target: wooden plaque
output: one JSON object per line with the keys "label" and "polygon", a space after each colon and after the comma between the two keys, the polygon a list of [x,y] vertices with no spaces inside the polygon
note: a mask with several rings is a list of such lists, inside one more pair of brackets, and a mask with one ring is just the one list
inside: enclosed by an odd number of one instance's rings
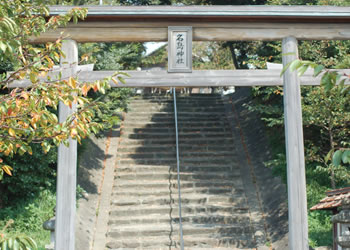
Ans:
{"label": "wooden plaque", "polygon": [[192,27],[186,26],[169,26],[168,29],[168,72],[180,72],[182,73],[187,72],[192,72]]}

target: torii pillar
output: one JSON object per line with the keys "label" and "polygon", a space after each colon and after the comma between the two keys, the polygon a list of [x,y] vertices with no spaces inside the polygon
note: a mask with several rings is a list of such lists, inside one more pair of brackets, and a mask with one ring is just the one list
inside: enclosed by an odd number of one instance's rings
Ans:
{"label": "torii pillar", "polygon": [[[308,239],[307,203],[306,194],[306,183],[305,170],[304,147],[303,139],[302,116],[301,99],[300,86],[300,82],[297,71],[292,71],[289,69],[283,74],[284,90],[283,96],[284,98],[284,113],[285,135],[286,145],[287,167],[288,197],[289,229],[289,249],[294,250],[309,250]],[[298,42],[296,38],[292,37],[283,38],[282,45],[282,52],[283,66],[287,65],[298,58]]]}

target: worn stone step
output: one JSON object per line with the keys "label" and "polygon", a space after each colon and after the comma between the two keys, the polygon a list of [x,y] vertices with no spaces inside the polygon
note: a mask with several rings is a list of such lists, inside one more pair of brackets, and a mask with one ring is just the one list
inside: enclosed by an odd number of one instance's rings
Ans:
{"label": "worn stone step", "polygon": [[[182,223],[205,224],[222,224],[229,225],[227,224],[242,225],[250,225],[250,220],[249,216],[240,215],[220,214],[216,213],[215,215],[211,216],[204,214],[199,214],[192,216],[182,216]],[[171,215],[167,214],[157,215],[152,216],[150,215],[145,216],[133,217],[129,218],[123,217],[110,216],[108,223],[110,225],[114,224],[117,225],[123,225],[142,224],[165,223],[178,223],[179,221],[178,214],[171,213]]]}
{"label": "worn stone step", "polygon": [[[251,235],[252,231],[251,227],[243,227],[232,225],[203,224],[193,225],[183,224],[183,235],[207,235],[208,238],[217,236],[218,237],[228,237],[233,235],[238,238],[237,236]],[[133,237],[149,237],[156,236],[169,235],[173,230],[170,225],[164,224],[155,224],[154,226],[146,225],[125,225],[121,227],[116,226],[116,227],[111,226],[107,236],[116,238],[120,237],[124,238]]]}
{"label": "worn stone step", "polygon": [[[176,165],[168,166],[170,165],[131,165],[133,166],[128,165],[122,166],[124,165],[119,165],[116,169],[116,174],[123,173],[160,173],[177,174],[177,169]],[[194,173],[207,172],[205,173],[212,172],[234,172],[238,174],[241,173],[238,166],[229,165],[211,164],[206,165],[202,164],[203,165],[180,165],[180,172],[190,172]]]}
{"label": "worn stone step", "polygon": [[[151,152],[136,152],[132,153],[128,152],[119,152],[118,157],[118,159],[132,158],[133,159],[144,159],[161,158],[165,158],[176,157],[176,150],[164,150],[163,148],[163,151]],[[179,154],[181,162],[184,159],[190,158],[207,157],[216,157],[220,160],[223,156],[226,160],[227,159],[231,158],[232,161],[236,156],[234,152],[230,152],[228,151],[224,152],[216,151],[203,151],[205,152],[193,151],[179,150]]]}
{"label": "worn stone step", "polygon": [[[187,117],[205,117],[209,118],[211,117],[226,116],[226,114],[224,110],[220,111],[210,112],[201,111],[203,112],[190,112],[178,110],[177,113],[178,118],[182,117],[186,118]],[[174,115],[173,113],[167,112],[146,112],[148,111],[141,112],[137,112],[133,111],[135,112],[131,112],[133,117],[139,118],[144,117],[155,117],[164,118],[173,117]]]}
{"label": "worn stone step", "polygon": [[[212,195],[204,194],[196,193],[198,194],[188,193],[183,193],[181,197],[181,204],[212,205],[228,205],[237,206],[241,207],[246,205],[246,199],[240,195],[230,195],[232,194],[224,195]],[[132,198],[130,197],[122,199],[122,198],[117,196],[111,201],[111,205],[116,206],[128,206],[131,210],[134,206],[145,205],[165,205],[178,204],[179,199],[177,195],[166,195],[164,196],[156,196],[134,197]]]}
{"label": "worn stone step", "polygon": [[[187,96],[177,96],[177,103],[197,103],[195,102],[215,103],[217,102],[222,103],[224,102],[221,96],[212,96],[214,97],[208,96],[202,96],[198,97],[194,96],[189,97]],[[159,97],[151,96],[153,97],[139,98],[134,98],[130,101],[133,103],[141,102],[142,103],[173,103],[173,97],[171,96],[163,96]]]}
{"label": "worn stone step", "polygon": [[[153,197],[156,195],[167,197],[171,197],[176,198],[178,195],[178,189],[176,184],[174,183],[166,185],[158,185],[159,187],[157,189],[156,185],[148,184],[140,184],[132,187],[123,185],[118,186],[114,186],[112,190],[113,199],[122,199],[126,198],[135,199],[149,197]],[[241,196],[244,197],[244,190],[242,185],[236,184],[230,186],[226,185],[212,185],[196,187],[190,186],[186,186],[186,183],[181,183],[181,194],[187,195],[188,194],[198,195],[217,196],[228,196],[237,197]]]}
{"label": "worn stone step", "polygon": [[[130,122],[131,121],[129,121],[124,120],[121,126],[123,127],[134,128],[141,128],[145,127],[149,128],[166,127],[174,127],[175,125],[174,121],[165,121],[161,122],[161,121],[156,122],[152,121],[138,120]],[[212,121],[205,121],[197,122],[199,121],[187,120],[189,121],[184,121],[178,122],[178,125],[184,128],[184,127],[189,128],[194,127],[198,128],[207,127],[222,127],[222,126],[226,127],[230,126],[228,122],[224,120]]]}
{"label": "worn stone step", "polygon": [[[147,103],[142,103],[132,102],[128,107],[128,113],[133,112],[141,111],[146,112],[156,112],[160,111],[167,112],[172,112],[174,111],[174,107],[173,103],[153,103],[155,102]],[[188,103],[184,103],[179,102],[181,103],[177,103],[177,110],[179,111],[192,112],[214,112],[221,111],[221,113],[224,108],[224,105],[220,103],[221,104],[215,104],[217,103],[212,104],[202,105],[188,105]]]}
{"label": "worn stone step", "polygon": [[[214,146],[217,145],[234,145],[234,141],[231,135],[230,137],[214,138],[216,137],[204,138],[197,138],[194,140],[187,140],[183,139],[180,141],[179,139],[179,145],[185,146],[194,145],[192,146],[196,146],[205,145],[203,146],[210,145]],[[120,142],[119,143],[122,148],[125,145],[142,145],[146,146],[151,145],[159,145],[163,146],[176,145],[176,142],[174,138],[153,138],[145,140],[134,139],[128,138],[120,138]]]}
{"label": "worn stone step", "polygon": [[[168,203],[163,205],[151,206],[143,205],[135,206],[132,210],[128,207],[117,207],[113,206],[111,207],[110,216],[117,216],[121,217],[125,216],[128,217],[152,215],[156,215],[167,214],[171,213],[178,214],[179,210],[177,206],[170,206]],[[236,207],[231,205],[229,206],[217,206],[207,205],[205,206],[182,206],[181,212],[185,215],[183,216],[196,215],[200,213],[207,214],[207,216],[212,216],[219,212],[220,213],[231,213],[237,215],[242,214],[246,216],[249,210],[247,206]]]}
{"label": "worn stone step", "polygon": [[[138,164],[153,165],[162,164],[160,165],[169,164],[176,164],[176,157],[170,158],[154,158],[144,159],[146,158],[139,159],[127,158],[117,159],[117,164],[120,165],[127,165],[127,164],[131,165]],[[225,157],[218,156],[216,157],[202,157],[198,158],[188,157],[181,157],[180,161],[182,165],[187,164],[214,164],[218,162],[222,164],[230,164],[232,163],[232,159]]]}
{"label": "worn stone step", "polygon": [[[158,134],[162,133],[175,134],[175,124],[172,125],[174,126],[169,127],[149,128],[148,127],[144,128],[136,128],[124,127],[120,129],[121,133],[138,134],[145,134],[143,133],[149,134],[153,133]],[[227,132],[231,133],[231,129],[229,126],[225,127],[221,126],[222,127],[209,127],[195,128],[197,127],[189,128],[185,128],[181,126],[181,124],[178,125],[178,130],[179,134],[197,133],[201,133],[205,134],[210,133],[218,133]]]}
{"label": "worn stone step", "polygon": [[[182,108],[202,108],[204,107],[209,109],[212,108],[224,107],[223,105],[225,102],[218,100],[213,100],[209,101],[201,100],[193,101],[190,103],[196,104],[205,102],[206,105],[194,105],[190,106],[187,104],[191,102],[189,101],[181,100],[177,102],[177,107]],[[155,101],[143,101],[138,100],[134,101],[131,101],[128,107],[133,108],[138,108],[149,107],[154,108],[152,107],[164,108],[173,107],[174,102],[172,101],[168,101],[164,102],[160,101],[153,102]]]}
{"label": "worn stone step", "polygon": [[[177,105],[181,107],[187,107],[192,106],[196,107],[207,106],[224,105],[225,101],[218,99],[205,99],[189,100],[185,98],[181,98],[177,99]],[[130,105],[155,105],[153,106],[160,105],[158,106],[164,105],[173,106],[174,102],[173,99],[169,100],[163,99],[165,100],[142,100],[134,99],[130,101]]]}
{"label": "worn stone step", "polygon": [[[243,237],[239,239],[232,237],[214,237],[210,238],[196,235],[196,237],[184,235],[184,245],[185,249],[198,250],[206,249],[225,250],[250,250],[255,247],[249,242],[253,241],[252,236],[248,235]],[[110,239],[107,244],[109,248],[114,250],[119,249],[127,250],[136,249],[149,249],[147,250],[156,249],[180,249],[180,243],[178,235],[172,235],[169,240],[169,236],[158,237],[144,237],[132,239]],[[250,246],[250,248],[244,248]]]}
{"label": "worn stone step", "polygon": [[[204,132],[183,132],[179,131],[179,140],[199,139],[210,138],[226,138],[230,136],[231,136],[231,132],[227,131],[208,132],[202,133]],[[157,132],[159,133],[154,132],[133,134],[129,133],[124,133],[122,130],[121,133],[120,138],[137,139],[167,139],[171,139],[175,140],[175,131],[171,132],[172,131],[166,132]]]}
{"label": "worn stone step", "polygon": [[[128,123],[138,122],[142,120],[143,121],[149,123],[147,122],[159,123],[170,122],[174,124],[175,120],[174,116],[147,116],[143,116],[139,117],[130,115],[125,118],[125,122]],[[190,116],[178,116],[178,124],[186,123],[194,120],[198,122],[215,122],[220,121],[227,122],[227,117],[223,115],[211,116],[201,115],[203,116],[198,116],[194,117]]]}
{"label": "worn stone step", "polygon": [[[161,180],[153,180],[152,182],[148,180],[142,180],[141,178],[138,180],[127,180],[117,178],[119,179],[115,179],[114,187],[119,188],[123,188],[130,189],[133,185],[137,189],[141,190],[142,189],[153,188],[158,189],[165,188],[163,189],[169,188],[169,185],[171,185],[175,188],[177,188],[177,181],[168,178]],[[242,187],[242,181],[240,178],[235,180],[231,179],[215,179],[209,180],[205,179],[195,182],[193,180],[189,181],[181,180],[181,189],[188,188],[199,188],[222,187]]]}
{"label": "worn stone step", "polygon": [[[228,146],[218,145],[205,144],[195,145],[197,144],[191,145],[181,145],[183,144],[179,145],[179,150],[182,152],[218,152],[227,153],[229,152],[233,154],[235,149],[234,149],[233,145],[226,145]],[[118,147],[118,153],[135,153],[133,152],[142,153],[146,153],[148,152],[153,153],[157,152],[164,151],[164,146],[150,145],[146,147],[141,146],[137,145],[120,145],[120,147]],[[170,151],[168,152],[172,152],[176,150],[176,145],[168,145],[166,149]]]}
{"label": "worn stone step", "polygon": [[[201,171],[203,172],[197,172],[193,173],[189,172],[181,172],[180,175],[180,179],[183,181],[195,181],[204,180],[219,179],[223,180],[227,179],[238,178],[240,177],[240,174],[236,172],[207,172]],[[177,175],[175,174],[170,175],[167,173],[148,173],[144,172],[144,174],[140,173],[126,173],[120,172],[122,173],[117,173],[115,176],[116,182],[118,179],[122,179],[123,181],[128,180],[152,180],[150,181],[158,180],[177,179]]]}

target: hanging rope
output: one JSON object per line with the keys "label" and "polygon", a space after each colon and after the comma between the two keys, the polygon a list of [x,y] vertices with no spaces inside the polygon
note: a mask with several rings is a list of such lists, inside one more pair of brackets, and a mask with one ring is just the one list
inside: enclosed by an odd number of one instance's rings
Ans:
{"label": "hanging rope", "polygon": [[176,97],[176,92],[174,87],[173,89],[174,109],[175,123],[176,143],[176,148],[177,168],[177,175],[178,189],[178,193],[179,215],[179,219],[180,239],[180,244],[181,250],[184,250],[183,231],[182,224],[182,211],[181,213],[182,208],[181,203],[181,197],[180,178],[180,169],[179,150],[178,130],[177,110]]}

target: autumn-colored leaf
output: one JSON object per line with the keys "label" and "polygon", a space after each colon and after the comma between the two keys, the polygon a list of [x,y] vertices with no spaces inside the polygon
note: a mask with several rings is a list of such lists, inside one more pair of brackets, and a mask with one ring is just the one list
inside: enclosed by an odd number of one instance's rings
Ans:
{"label": "autumn-colored leaf", "polygon": [[85,96],[87,96],[88,90],[89,92],[89,86],[88,88],[87,84],[84,84],[82,87],[82,94]]}
{"label": "autumn-colored leaf", "polygon": [[76,127],[75,129],[74,127],[71,131],[70,136],[73,138],[77,136],[78,135]]}
{"label": "autumn-colored leaf", "polygon": [[112,81],[117,85],[118,85],[118,81],[114,78],[112,78]]}
{"label": "autumn-colored leaf", "polygon": [[29,98],[29,94],[25,91],[22,91],[21,96],[23,98],[26,100],[30,99]]}
{"label": "autumn-colored leaf", "polygon": [[70,77],[68,81],[68,85],[73,88],[76,88],[76,80],[72,77]]}
{"label": "autumn-colored leaf", "polygon": [[12,176],[12,174],[11,170],[13,170],[13,168],[7,165],[3,165],[5,166],[2,166],[2,168],[5,172],[6,173],[11,176]]}
{"label": "autumn-colored leaf", "polygon": [[95,84],[93,88],[94,92],[97,92],[98,90],[98,86],[96,85]]}
{"label": "autumn-colored leaf", "polygon": [[8,132],[10,136],[15,137],[16,135],[15,130],[13,128],[9,128]]}

